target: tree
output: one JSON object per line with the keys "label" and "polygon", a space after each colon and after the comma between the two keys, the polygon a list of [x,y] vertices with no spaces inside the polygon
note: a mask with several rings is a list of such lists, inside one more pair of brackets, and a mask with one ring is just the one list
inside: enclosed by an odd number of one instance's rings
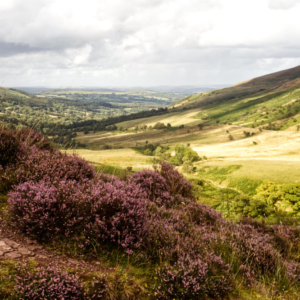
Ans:
{"label": "tree", "polygon": [[183,164],[182,170],[187,173],[189,174],[194,172],[195,170],[195,168],[192,162],[188,161],[185,161]]}
{"label": "tree", "polygon": [[152,151],[150,149],[146,149],[144,152],[145,155],[152,156]]}

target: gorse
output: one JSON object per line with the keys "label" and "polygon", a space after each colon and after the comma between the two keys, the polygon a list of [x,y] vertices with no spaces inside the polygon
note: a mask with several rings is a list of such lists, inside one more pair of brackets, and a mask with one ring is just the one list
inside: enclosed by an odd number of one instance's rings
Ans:
{"label": "gorse", "polygon": [[[63,154],[49,146],[47,141],[37,134],[24,135],[17,131],[13,132],[2,129],[0,144],[3,149],[7,149],[5,155],[1,154],[1,180],[9,190],[8,215],[11,224],[26,234],[46,243],[53,239],[76,242],[78,253],[91,253],[118,250],[151,268],[156,280],[149,292],[153,299],[224,299],[230,294],[238,281],[245,286],[253,286],[267,278],[274,283],[272,289],[283,293],[288,286],[275,278],[281,277],[288,281],[290,290],[296,290],[299,286],[299,251],[300,231],[285,225],[270,227],[251,219],[244,219],[237,223],[229,222],[213,209],[195,201],[192,186],[173,166],[165,162],[155,165],[153,170],[145,170],[120,178],[95,172],[93,167],[80,157]],[[32,285],[35,293],[47,289],[47,282],[41,282],[36,278],[33,285],[28,278],[38,277],[40,273],[29,276],[29,272],[23,272],[18,284],[22,286],[23,295],[29,292],[24,285]],[[88,299],[87,296],[80,296],[80,283],[66,289],[74,291],[75,299]],[[105,285],[101,283],[98,292],[98,298],[105,297]],[[67,283],[69,279],[63,275],[53,275]],[[51,268],[40,272],[53,272],[57,272]]]}

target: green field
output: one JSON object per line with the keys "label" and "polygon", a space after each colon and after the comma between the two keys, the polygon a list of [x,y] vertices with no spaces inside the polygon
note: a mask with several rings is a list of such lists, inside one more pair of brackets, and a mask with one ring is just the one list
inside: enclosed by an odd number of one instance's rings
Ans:
{"label": "green field", "polygon": [[79,156],[84,158],[92,164],[98,165],[99,164],[109,165],[110,166],[123,168],[132,167],[134,171],[144,168],[150,168],[152,164],[152,160],[149,157],[139,154],[135,151],[131,149],[122,149],[100,150],[95,151],[91,150],[79,149],[74,152],[73,150],[68,150],[67,153],[71,154],[75,153]]}

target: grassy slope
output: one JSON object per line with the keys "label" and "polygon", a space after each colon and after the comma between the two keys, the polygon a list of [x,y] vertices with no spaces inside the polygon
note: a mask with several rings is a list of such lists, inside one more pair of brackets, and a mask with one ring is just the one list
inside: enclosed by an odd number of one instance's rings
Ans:
{"label": "grassy slope", "polygon": [[[192,148],[198,152],[200,156],[208,156],[208,161],[198,163],[197,166],[200,171],[196,176],[208,178],[218,185],[231,186],[245,192],[252,190],[265,179],[280,183],[295,182],[299,180],[300,153],[299,149],[300,135],[296,128],[300,121],[298,114],[288,119],[280,131],[252,129],[246,126],[252,126],[253,122],[257,125],[261,124],[259,120],[276,122],[280,116],[275,113],[281,105],[283,110],[300,98],[300,66],[292,69],[260,77],[228,88],[191,96],[176,103],[174,109],[170,109],[170,113],[165,115],[142,119],[134,120],[117,124],[129,128],[138,125],[153,125],[157,122],[169,123],[173,126],[172,130],[157,130],[135,133],[98,133],[77,137],[81,141],[87,143],[91,149],[97,150],[100,145],[106,144],[116,148],[128,148],[145,145],[145,142],[166,144],[172,147],[179,143],[190,143]],[[221,168],[229,168],[238,164],[241,168],[219,176]],[[243,131],[255,132],[254,136],[245,138]],[[195,124],[203,123],[207,125],[201,131]],[[184,123],[185,128],[181,129],[173,128]],[[228,123],[228,119],[232,120],[232,125],[222,125],[222,123]],[[229,133],[233,136],[234,140],[229,142]],[[220,125],[216,124],[215,119],[220,120]],[[205,168],[211,172],[201,172]],[[207,120],[196,119],[201,118],[211,118]],[[183,111],[181,107],[187,108]],[[215,167],[219,168],[213,171]]]}
{"label": "grassy slope", "polygon": [[[283,119],[289,104],[295,105],[291,113],[291,117],[286,118],[287,124],[282,124],[283,129],[294,127],[300,123],[300,106],[296,101],[300,99],[300,66],[295,68],[260,77],[236,85],[231,87],[189,96],[169,106],[170,113],[166,115],[124,122],[117,125],[129,128],[138,125],[153,125],[157,122],[171,123],[172,126],[187,125],[191,125],[201,123],[213,124],[217,120],[221,123],[229,123],[251,127],[252,125],[256,127]],[[282,114],[279,113],[282,109]]]}
{"label": "grassy slope", "polygon": [[17,97],[26,98],[30,98],[30,96],[26,93],[21,91],[15,90],[11,90],[6,88],[0,87],[0,95],[1,99],[5,99],[7,97]]}

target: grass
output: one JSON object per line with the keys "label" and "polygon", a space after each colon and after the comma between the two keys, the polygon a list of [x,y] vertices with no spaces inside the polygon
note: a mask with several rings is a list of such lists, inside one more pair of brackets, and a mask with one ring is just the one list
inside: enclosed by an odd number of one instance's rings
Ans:
{"label": "grass", "polygon": [[220,177],[220,173],[226,173],[221,177],[222,181],[231,179],[232,180],[243,180],[246,178],[255,182],[261,182],[265,180],[269,180],[278,183],[295,183],[299,181],[300,175],[300,161],[296,161],[266,160],[260,159],[262,160],[236,160],[210,161],[206,161],[199,163],[199,169],[201,174],[203,174],[203,170],[210,170],[206,173],[212,180],[217,181]]}
{"label": "grass", "polygon": [[[144,168],[148,168],[152,165],[152,161],[149,157],[142,155],[138,155],[135,150],[129,149],[119,149],[101,150],[97,150],[77,149],[75,153],[81,157],[83,157],[92,164],[101,164],[105,169],[105,166],[115,167],[115,171],[119,168],[123,169],[131,166],[133,170],[138,170]],[[74,150],[67,150],[67,153],[70,154],[74,153]]]}
{"label": "grass", "polygon": [[200,123],[200,121],[193,118],[197,113],[198,111],[197,109],[195,110],[184,111],[176,112],[172,112],[172,110],[169,114],[140,119],[128,121],[116,124],[118,127],[121,126],[128,128],[134,127],[138,125],[142,125],[153,126],[158,122],[161,122],[166,124],[169,123],[173,126],[188,125],[196,124]]}

